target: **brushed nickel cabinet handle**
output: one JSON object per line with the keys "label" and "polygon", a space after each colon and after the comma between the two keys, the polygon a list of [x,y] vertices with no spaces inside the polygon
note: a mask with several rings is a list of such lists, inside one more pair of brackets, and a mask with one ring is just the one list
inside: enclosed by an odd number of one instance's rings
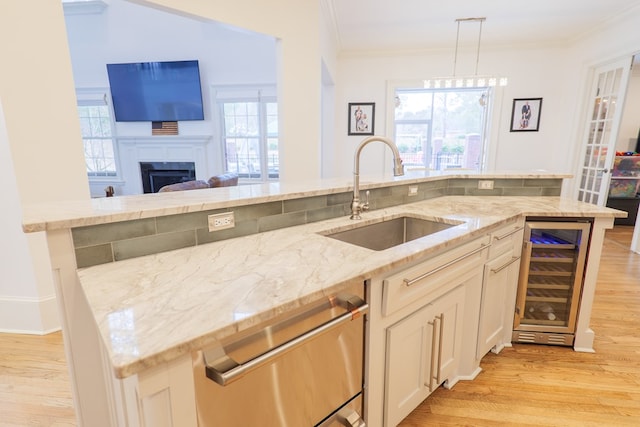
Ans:
{"label": "brushed nickel cabinet handle", "polygon": [[403,281],[406,286],[410,286],[424,279],[425,278],[445,269],[456,263],[465,259],[483,250],[490,245],[482,244],[480,247],[466,254],[459,257],[436,268],[417,277],[413,279],[403,279]]}
{"label": "brushed nickel cabinet handle", "polygon": [[521,258],[519,257],[512,257],[511,260],[510,260],[503,265],[495,269],[491,269],[491,272],[495,274],[498,273],[519,259]]}
{"label": "brushed nickel cabinet handle", "polygon": [[432,326],[432,334],[431,353],[429,379],[428,385],[429,391],[433,391],[434,367],[434,363],[436,359],[435,351],[436,345],[437,333],[437,329],[435,320],[428,322],[428,324]]}
{"label": "brushed nickel cabinet handle", "polygon": [[522,228],[524,227],[519,227],[514,230],[508,232],[500,236],[494,236],[494,239],[497,240],[501,240],[510,236],[524,229]]}
{"label": "brushed nickel cabinet handle", "polygon": [[438,359],[436,377],[436,385],[440,385],[441,381],[442,355],[444,324],[445,316],[442,312],[441,315],[436,317],[439,321],[440,325],[439,330],[438,355]]}

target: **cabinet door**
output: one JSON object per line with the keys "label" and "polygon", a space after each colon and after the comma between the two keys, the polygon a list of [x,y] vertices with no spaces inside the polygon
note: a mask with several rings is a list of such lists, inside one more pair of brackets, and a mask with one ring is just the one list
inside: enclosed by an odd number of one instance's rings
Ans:
{"label": "cabinet door", "polygon": [[386,347],[386,388],[384,417],[386,426],[395,426],[426,398],[430,392],[429,387],[429,379],[433,372],[432,359],[433,355],[431,349],[436,338],[431,306],[428,305],[395,324],[387,329]]}
{"label": "cabinet door", "polygon": [[519,258],[513,256],[513,252],[507,252],[486,264],[484,269],[477,348],[476,356],[479,360],[493,347],[501,343],[506,335],[505,329],[512,327],[507,308],[514,302],[510,300],[517,285]]}
{"label": "cabinet door", "polygon": [[456,373],[462,346],[462,330],[464,302],[464,285],[458,287],[397,323],[387,329],[386,368],[385,426],[395,426],[426,398],[434,390],[447,379]]}
{"label": "cabinet door", "polygon": [[465,286],[463,284],[435,301],[433,305],[434,320],[438,330],[437,348],[431,350],[436,357],[433,382],[432,391],[445,381],[455,375],[461,358],[464,312]]}

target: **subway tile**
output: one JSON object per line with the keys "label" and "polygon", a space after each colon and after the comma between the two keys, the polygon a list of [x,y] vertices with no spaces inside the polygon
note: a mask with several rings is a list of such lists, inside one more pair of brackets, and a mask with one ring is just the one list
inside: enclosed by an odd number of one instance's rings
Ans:
{"label": "subway tile", "polygon": [[465,194],[465,188],[463,187],[448,187],[446,191],[447,196],[448,195],[455,196],[464,196]]}
{"label": "subway tile", "polygon": [[317,196],[313,197],[309,197],[298,199],[283,200],[283,213],[293,212],[300,211],[306,211],[323,208],[327,206],[327,200],[326,196]]}
{"label": "subway tile", "polygon": [[306,223],[306,211],[300,211],[285,214],[263,217],[258,219],[258,231],[263,232],[283,228],[302,224]]}
{"label": "subway tile", "polygon": [[114,257],[116,261],[177,249],[196,245],[195,230],[188,230],[161,234],[117,241],[113,242]]}
{"label": "subway tile", "polygon": [[156,231],[155,218],[144,219],[82,227],[72,229],[72,234],[74,247],[92,246],[104,243],[136,237],[153,235]]}
{"label": "subway tile", "polygon": [[309,223],[334,218],[341,216],[346,216],[350,214],[350,205],[336,205],[334,206],[330,206],[320,209],[308,210],[307,215],[306,222]]}
{"label": "subway tile", "polygon": [[542,189],[539,187],[521,187],[519,188],[504,188],[504,196],[542,196]]}
{"label": "subway tile", "polygon": [[283,214],[283,205],[282,201],[277,201],[275,202],[270,202],[252,205],[245,205],[229,208],[228,210],[234,212],[235,220],[238,221],[244,221],[269,216]]}
{"label": "subway tile", "polygon": [[561,188],[559,187],[543,187],[541,192],[541,196],[560,196],[561,194]]}
{"label": "subway tile", "polygon": [[[349,215],[352,191],[293,200],[270,202],[252,205],[242,205],[229,208],[114,223],[76,228],[72,232],[78,266],[85,267],[144,255],[232,238],[287,227]],[[457,179],[453,178],[421,183],[392,186],[371,190],[370,201],[372,210],[448,195],[464,195],[557,196],[561,194],[562,179],[495,179],[493,190],[478,190],[478,179]],[[236,224],[234,228],[212,233],[208,231],[208,215],[227,211],[234,211]],[[418,195],[408,197],[409,187],[418,186]]]}
{"label": "subway tile", "polygon": [[448,188],[477,188],[478,184],[478,180],[476,179],[468,179],[456,178],[454,179],[450,179],[448,183]]}
{"label": "subway tile", "polygon": [[[381,198],[388,197],[393,195],[392,188],[393,187],[384,187],[382,188],[378,188],[370,189],[370,198]],[[364,199],[367,190],[361,188],[360,191],[360,199]]]}
{"label": "subway tile", "polygon": [[495,188],[491,190],[482,189],[478,189],[477,187],[475,188],[466,188],[465,191],[464,195],[469,196],[500,196],[504,195],[504,189],[502,188]]}
{"label": "subway tile", "polygon": [[395,186],[391,188],[391,196],[399,196],[403,197],[407,195],[409,191],[409,185],[402,185],[400,186]]}
{"label": "subway tile", "polygon": [[546,178],[548,179],[524,179],[524,186],[545,187],[558,187],[558,188],[562,187],[562,179]]}
{"label": "subway tile", "polygon": [[78,268],[90,267],[91,266],[113,262],[113,254],[111,245],[110,243],[92,246],[87,246],[75,249],[76,264]]}
{"label": "subway tile", "polygon": [[426,200],[447,195],[447,191],[446,187],[441,187],[443,188],[437,188],[426,190],[425,191],[423,195],[423,200]]}
{"label": "subway tile", "polygon": [[520,179],[495,179],[494,182],[494,188],[502,188],[519,187],[523,187],[524,185],[524,180]]}
{"label": "subway tile", "polygon": [[197,229],[196,232],[197,245],[228,239],[258,233],[257,219],[250,220],[239,222],[235,222],[235,227],[214,232],[209,232],[208,227]]}
{"label": "subway tile", "polygon": [[370,209],[372,210],[395,206],[400,205],[404,203],[404,196],[395,196],[376,198],[370,198]]}
{"label": "subway tile", "polygon": [[217,210],[212,210],[200,212],[187,213],[167,216],[163,217],[156,217],[157,234],[175,231],[194,230],[200,228],[208,228],[208,215],[215,214],[227,211],[226,209],[219,209]]}
{"label": "subway tile", "polygon": [[353,196],[353,192],[345,192],[341,193],[331,194],[327,195],[327,206],[347,204],[350,204]]}

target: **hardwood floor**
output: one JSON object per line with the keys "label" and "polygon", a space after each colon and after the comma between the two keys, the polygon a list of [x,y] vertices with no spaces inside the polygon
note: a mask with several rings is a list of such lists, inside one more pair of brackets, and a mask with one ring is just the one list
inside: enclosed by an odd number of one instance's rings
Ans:
{"label": "hardwood floor", "polygon": [[[628,251],[633,227],[618,226],[607,232],[592,317],[592,326],[596,334],[595,353],[576,353],[569,348],[537,345],[514,344],[513,348],[506,348],[499,355],[489,354],[483,359],[481,374],[473,381],[461,381],[451,390],[440,388],[400,424],[404,427],[447,426],[640,426],[640,256]],[[65,427],[76,425],[60,332],[44,336],[0,334],[0,427],[47,426]]]}
{"label": "hardwood floor", "polygon": [[61,332],[44,336],[7,334],[0,334],[0,427],[12,426],[50,426],[63,427],[76,425],[69,379],[66,365]]}

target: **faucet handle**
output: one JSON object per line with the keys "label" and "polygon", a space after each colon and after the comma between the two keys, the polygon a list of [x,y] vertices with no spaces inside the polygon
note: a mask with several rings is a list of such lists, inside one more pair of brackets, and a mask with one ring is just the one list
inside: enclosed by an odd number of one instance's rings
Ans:
{"label": "faucet handle", "polygon": [[365,193],[365,201],[362,205],[361,209],[363,210],[361,211],[368,211],[369,209],[369,198],[370,192],[368,189]]}

